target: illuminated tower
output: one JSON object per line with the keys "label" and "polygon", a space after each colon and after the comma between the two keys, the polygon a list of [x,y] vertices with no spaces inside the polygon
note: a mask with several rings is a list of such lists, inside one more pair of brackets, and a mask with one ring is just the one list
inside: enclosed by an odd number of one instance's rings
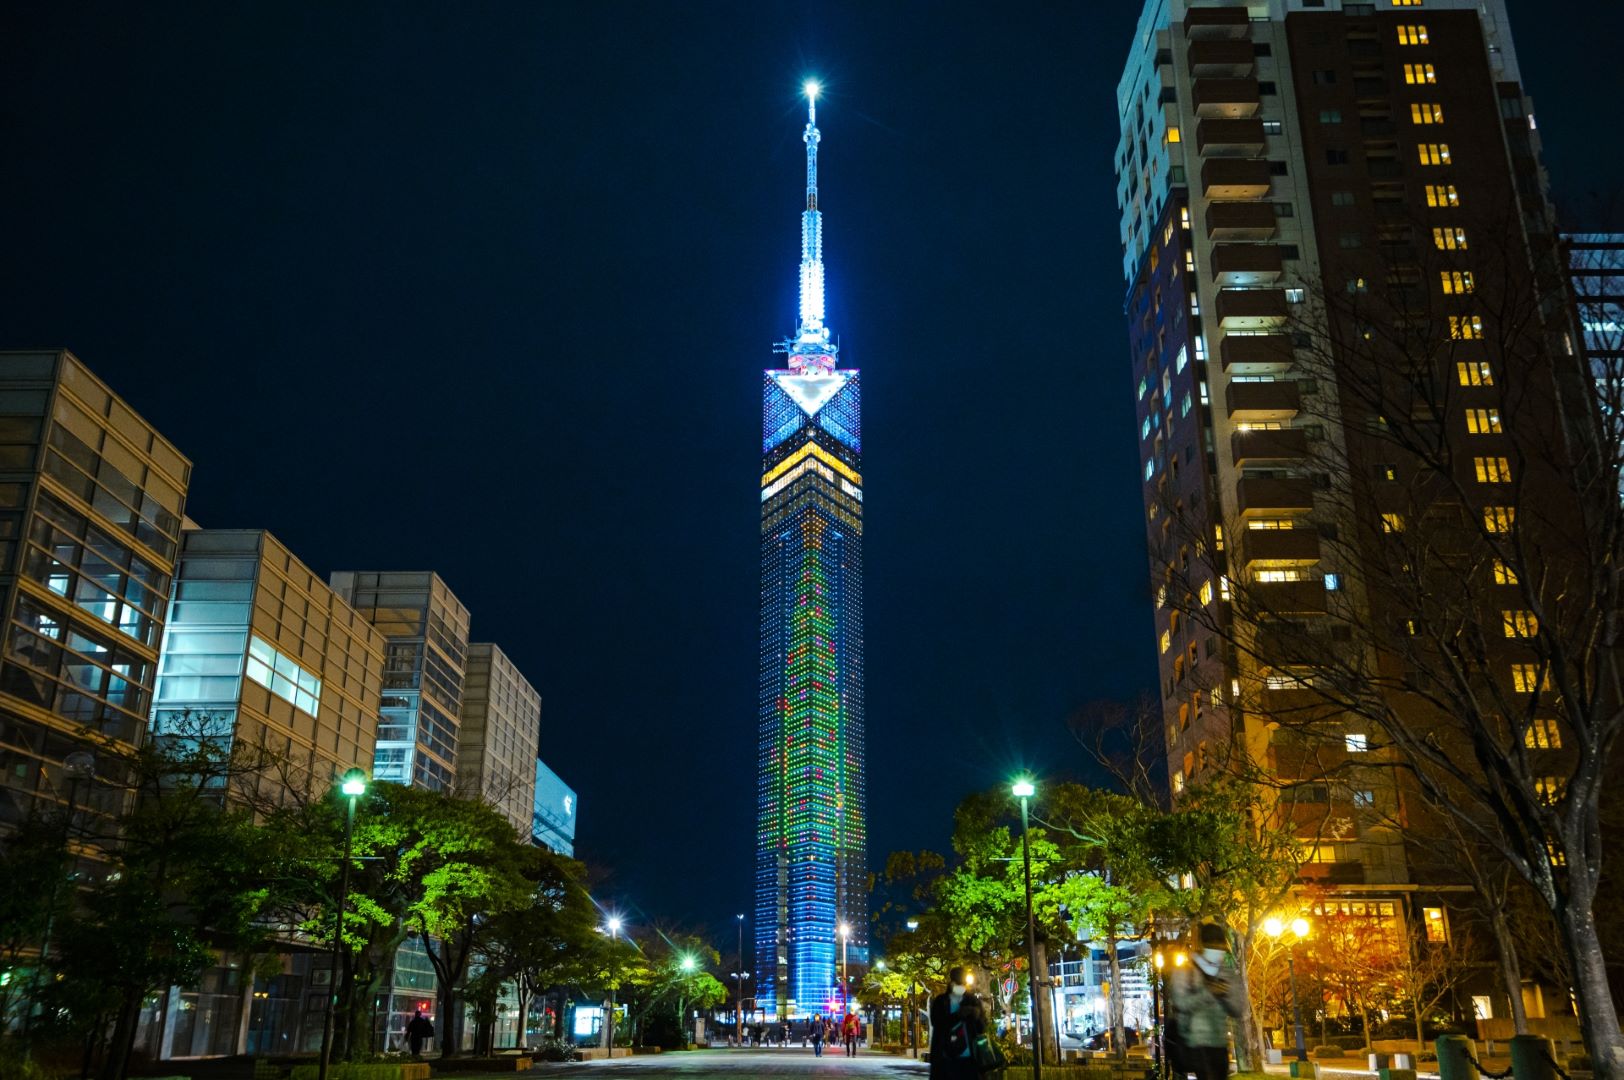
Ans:
{"label": "illuminated tower", "polygon": [[807,152],[806,207],[802,216],[799,321],[795,336],[775,348],[788,356],[786,366],[764,372],[761,497],[761,613],[755,967],[758,1007],[780,1019],[840,1006],[841,926],[849,927],[846,962],[854,984],[867,962],[866,844],[863,717],[862,500],[859,372],[837,369],[837,350],[825,321],[824,273],[817,191],[816,83],[806,84],[810,115],[803,136]]}

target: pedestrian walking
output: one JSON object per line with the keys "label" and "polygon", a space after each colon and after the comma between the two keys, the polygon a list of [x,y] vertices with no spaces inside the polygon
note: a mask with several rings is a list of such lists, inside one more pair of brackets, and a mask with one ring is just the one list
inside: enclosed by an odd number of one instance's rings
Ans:
{"label": "pedestrian walking", "polygon": [[814,1057],[822,1057],[825,1032],[821,1020],[814,1022],[811,1026],[810,1036]]}
{"label": "pedestrian walking", "polygon": [[1229,950],[1227,935],[1222,925],[1208,923],[1200,926],[1200,950],[1192,955],[1189,967],[1176,967],[1170,979],[1170,999],[1175,1021],[1170,1032],[1178,1046],[1169,1058],[1181,1075],[1192,1073],[1200,1080],[1226,1080],[1229,1073],[1229,1052],[1230,1020],[1243,1014],[1244,990],[1236,963]]}
{"label": "pedestrian walking", "polygon": [[425,1040],[432,1037],[434,1033],[433,1025],[423,1014],[421,1010],[417,1010],[406,1026],[406,1032],[409,1050],[414,1059],[420,1059]]}
{"label": "pedestrian walking", "polygon": [[984,1037],[986,1032],[986,1017],[979,998],[968,990],[967,971],[961,967],[953,967],[949,973],[949,989],[931,1000],[927,1011],[930,1027],[929,1050],[929,1080],[973,1080],[980,1075],[972,1055],[976,1040]]}
{"label": "pedestrian walking", "polygon": [[842,1022],[841,1033],[847,1057],[856,1057],[859,1030],[859,1022],[857,1016],[854,1012],[847,1012]]}

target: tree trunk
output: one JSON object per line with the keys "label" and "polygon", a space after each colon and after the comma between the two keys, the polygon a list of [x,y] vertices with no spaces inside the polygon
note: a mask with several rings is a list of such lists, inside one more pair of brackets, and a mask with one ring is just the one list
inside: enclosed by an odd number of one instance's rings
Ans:
{"label": "tree trunk", "polygon": [[1560,905],[1555,913],[1572,968],[1581,1031],[1586,1049],[1591,1058],[1594,1080],[1624,1080],[1624,1039],[1609,983],[1602,949],[1589,897],[1569,896],[1567,905]]}
{"label": "tree trunk", "polygon": [[1111,1037],[1111,1048],[1114,1055],[1122,1059],[1126,1053],[1126,1043],[1121,963],[1119,953],[1119,940],[1114,931],[1106,934],[1106,947],[1111,985],[1108,997],[1108,1006]]}
{"label": "tree trunk", "polygon": [[[1495,939],[1498,964],[1507,994],[1516,1034],[1529,1034],[1528,1020],[1521,990],[1520,962],[1515,941],[1501,905],[1490,905],[1489,915],[1492,933]],[[1417,1021],[1419,1041],[1420,1021],[1418,1016]]]}
{"label": "tree trunk", "polygon": [[516,984],[517,1004],[517,1016],[514,1049],[522,1050],[526,1048],[528,1028],[528,1014],[531,998],[522,980]]}
{"label": "tree trunk", "polygon": [[141,1005],[145,995],[138,991],[132,994],[127,993],[117,1012],[113,1032],[102,1068],[103,1080],[121,1080],[127,1076],[138,1026]]}
{"label": "tree trunk", "polygon": [[1238,1072],[1261,1072],[1264,1058],[1260,1028],[1255,1014],[1250,989],[1249,968],[1252,934],[1237,934],[1236,948],[1234,954],[1237,972],[1243,988],[1242,996],[1243,1010],[1237,1022],[1238,1034],[1235,1046]]}
{"label": "tree trunk", "polygon": [[437,979],[436,996],[437,1004],[440,1015],[438,1027],[440,1057],[447,1058],[459,1056],[461,1049],[461,1025],[456,990],[447,979]]}
{"label": "tree trunk", "polygon": [[[1029,992],[1032,1005],[1031,1014],[1034,1031],[1034,1046],[1043,1046],[1045,1062],[1058,1062],[1052,1023],[1049,1019],[1050,1005],[1046,987],[1048,971],[1046,943],[1042,938],[1036,938],[1034,945],[1034,950],[1037,966],[1029,981]],[[1036,1037],[1040,1030],[1043,1034],[1040,1042]]]}

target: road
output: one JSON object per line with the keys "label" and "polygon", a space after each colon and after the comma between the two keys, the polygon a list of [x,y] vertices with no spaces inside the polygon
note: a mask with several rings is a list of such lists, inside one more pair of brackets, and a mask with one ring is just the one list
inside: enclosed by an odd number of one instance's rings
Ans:
{"label": "road", "polygon": [[616,1077],[656,1080],[661,1077],[682,1077],[691,1080],[745,1080],[756,1077],[801,1077],[820,1080],[922,1080],[928,1071],[925,1064],[908,1058],[873,1052],[860,1052],[856,1058],[846,1058],[842,1052],[827,1052],[819,1059],[808,1049],[796,1047],[777,1049],[720,1049],[670,1053],[556,1066],[537,1067],[536,1071],[550,1077],[567,1075],[588,1080]]}

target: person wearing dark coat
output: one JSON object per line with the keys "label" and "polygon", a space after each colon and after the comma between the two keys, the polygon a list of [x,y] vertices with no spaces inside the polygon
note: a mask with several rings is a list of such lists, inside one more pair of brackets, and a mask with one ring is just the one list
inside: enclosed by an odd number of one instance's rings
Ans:
{"label": "person wearing dark coat", "polygon": [[974,1040],[986,1033],[985,1011],[978,997],[968,990],[968,974],[963,967],[954,967],[949,974],[949,990],[931,999],[928,1011],[930,1029],[929,1080],[972,1080],[979,1075],[971,1055]]}
{"label": "person wearing dark coat", "polygon": [[410,1052],[413,1058],[420,1058],[425,1040],[433,1036],[434,1030],[432,1023],[424,1016],[421,1010],[417,1010],[412,1019],[406,1026],[405,1031]]}

